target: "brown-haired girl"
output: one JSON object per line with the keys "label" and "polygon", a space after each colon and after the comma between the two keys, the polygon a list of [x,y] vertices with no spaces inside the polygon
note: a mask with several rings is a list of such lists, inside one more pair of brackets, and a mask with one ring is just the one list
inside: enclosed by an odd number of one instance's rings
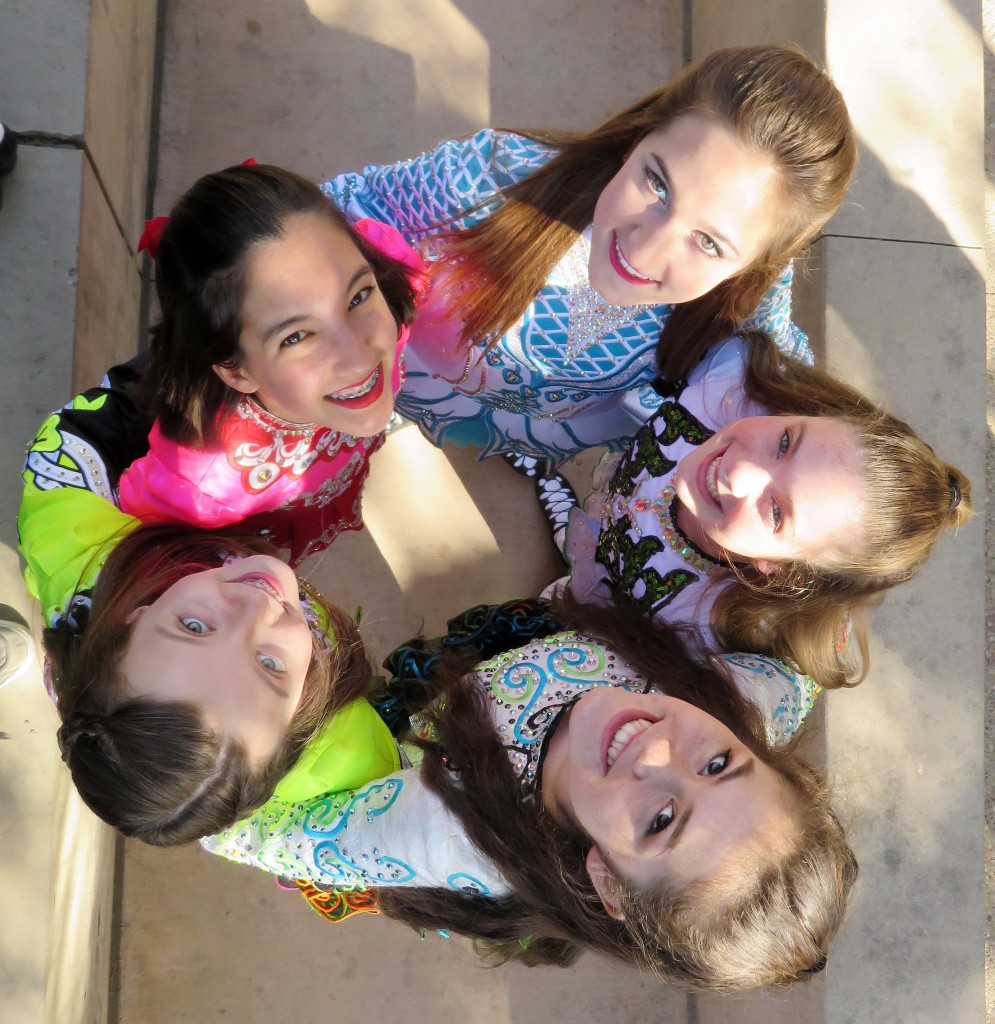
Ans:
{"label": "brown-haired girl", "polygon": [[[674,627],[651,623],[632,609],[589,608],[570,602],[555,611],[559,630],[490,658],[468,672],[465,659],[431,667],[438,700],[419,724],[422,764],[345,794],[294,804],[277,800],[204,846],[234,860],[329,887],[377,887],[383,911],[418,928],[438,928],[471,936],[485,961],[567,965],[586,949],[613,957],[670,983],[720,990],[786,985],[822,968],[842,919],[857,867],[822,780],[793,750],[772,748],[759,710],[741,695],[725,663],[698,664]],[[423,703],[432,691],[420,673],[407,692]],[[477,608],[470,613],[476,644],[487,626]]]}
{"label": "brown-haired girl", "polygon": [[789,263],[816,234],[839,205],[857,159],[855,137],[842,97],[829,78],[799,51],[775,45],[720,50],[687,69],[667,85],[589,131],[514,133],[486,130],[406,162],[341,175],[322,186],[352,219],[370,217],[392,224],[433,259],[431,296],[412,331],[407,379],[397,405],[435,443],[474,444],[486,455],[514,453],[555,463],[591,445],[622,446],[630,431],[620,398],[635,388],[652,409],[658,402],[649,388],[657,348],[670,376],[681,377],[716,342],[748,323],[772,332],[788,354],[810,355],[804,337],[789,323]]}
{"label": "brown-haired girl", "polygon": [[312,182],[281,168],[252,163],[203,176],[183,195],[153,239],[160,321],[151,331],[151,357],[144,383],[156,421],[149,436],[149,448],[122,474],[116,499],[123,510],[147,522],[181,522],[207,529],[240,523],[289,551],[294,564],[329,545],[342,530],[362,528],[360,501],[372,454],[380,447],[403,375],[403,351],[421,282],[422,261],[394,228],[367,220],[352,226]]}
{"label": "brown-haired girl", "polygon": [[129,378],[113,380],[117,428],[110,440],[88,434],[100,395],[83,396],[44,423],[30,451],[17,527],[28,589],[40,600],[45,618],[46,680],[62,720],[58,741],[77,790],[93,812],[122,833],[156,845],[188,844],[233,822],[277,792],[294,799],[361,782],[400,765],[390,734],[364,696],[372,680],[357,629],[346,615],[301,583],[273,548],[254,537],[173,525],[142,526],[110,500],[121,465],[145,439],[134,427],[142,419]]}

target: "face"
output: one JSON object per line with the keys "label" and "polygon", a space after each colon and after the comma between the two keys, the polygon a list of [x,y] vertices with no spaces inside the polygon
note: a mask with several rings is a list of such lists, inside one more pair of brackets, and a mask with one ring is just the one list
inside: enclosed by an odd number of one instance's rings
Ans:
{"label": "face", "polygon": [[311,423],[360,437],[374,436],[385,428],[393,411],[391,380],[399,331],[372,270],[347,233],[327,218],[310,213],[289,217],[284,236],[259,243],[248,256],[241,339],[242,365],[235,371],[216,364],[215,371],[230,387],[252,396],[270,413],[296,423]]}
{"label": "face", "polygon": [[778,205],[775,171],[767,161],[746,151],[728,131],[696,113],[681,117],[663,130],[651,132],[630,152],[620,170],[601,193],[594,212],[589,275],[592,286],[610,303],[621,305],[682,303],[703,295],[750,264],[766,242]]}
{"label": "face", "polygon": [[195,573],[181,579],[152,604],[133,611],[127,620],[135,624],[122,667],[129,695],[197,704],[208,725],[243,742],[251,761],[259,763],[274,754],[300,702],[312,654],[311,633],[297,599],[297,580],[291,569],[279,559],[258,554],[227,566]]}
{"label": "face", "polygon": [[772,856],[790,838],[792,829],[786,783],[718,721],[688,703],[667,696],[638,694],[607,686],[595,688],[580,699],[554,733],[543,770],[543,799],[554,815],[576,822],[595,843],[587,863],[598,890],[597,866],[607,862],[640,890],[665,881],[679,887],[733,870],[751,856]]}
{"label": "face", "polygon": [[828,417],[757,416],[736,421],[680,460],[675,476],[676,492],[684,508],[679,511],[679,524],[693,541],[709,554],[753,561],[763,573],[779,561],[795,559],[830,565],[835,552],[855,547],[865,506],[865,489],[859,460],[857,432],[850,424]]}

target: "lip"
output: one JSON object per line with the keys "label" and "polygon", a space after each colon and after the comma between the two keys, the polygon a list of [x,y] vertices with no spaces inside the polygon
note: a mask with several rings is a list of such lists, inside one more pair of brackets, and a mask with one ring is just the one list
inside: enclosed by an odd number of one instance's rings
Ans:
{"label": "lip", "polygon": [[275,600],[282,606],[287,604],[283,590],[276,578],[266,573],[254,572],[237,577],[229,582],[252,586],[262,591]]}
{"label": "lip", "polygon": [[648,278],[641,274],[629,263],[621,249],[616,233],[612,231],[609,249],[609,259],[614,270],[622,279],[631,284],[644,286],[659,285],[659,281]]}
{"label": "lip", "polygon": [[718,511],[722,513],[722,506],[720,502],[712,496],[707,484],[707,480],[708,472],[712,465],[722,458],[726,450],[725,448],[715,453],[711,458],[703,460],[699,466],[696,480],[698,492],[707,503]]}
{"label": "lip", "polygon": [[[602,736],[601,747],[601,764],[603,775],[607,775],[610,770],[607,761],[608,750],[615,735],[620,728],[630,722],[642,719],[647,720],[654,724],[660,720],[652,718],[645,710],[630,709],[619,713],[609,720]],[[613,763],[612,768],[617,766],[621,757],[635,739],[642,735],[647,730],[643,730],[632,736]]]}
{"label": "lip", "polygon": [[[384,390],[385,374],[382,364],[378,364],[369,375],[369,376],[359,383],[332,393],[325,395],[325,400],[333,403],[337,406],[350,409],[362,409],[373,405],[382,395]],[[358,390],[359,394],[349,394]]]}

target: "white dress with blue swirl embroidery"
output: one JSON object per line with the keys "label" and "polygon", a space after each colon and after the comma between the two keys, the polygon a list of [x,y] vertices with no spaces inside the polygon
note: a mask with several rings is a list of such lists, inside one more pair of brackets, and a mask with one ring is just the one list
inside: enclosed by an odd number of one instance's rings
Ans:
{"label": "white dress with blue swirl embroidery", "polygon": [[[280,875],[305,879],[322,886],[340,888],[399,886],[442,887],[469,893],[496,896],[509,890],[499,871],[468,841],[457,818],[420,781],[418,767],[410,767],[348,793],[335,794],[302,805],[270,801],[250,818],[201,843],[209,852]],[[551,728],[560,714],[595,686],[617,686],[638,692],[654,692],[631,666],[600,644],[569,630],[505,653],[477,667],[474,677],[487,694],[492,721],[522,786],[523,800],[531,796],[541,779],[542,760]],[[762,708],[772,740],[780,743],[790,738],[813,706],[815,694],[811,681],[766,657],[747,655],[726,656],[741,691]]]}
{"label": "white dress with blue swirl embroidery", "polygon": [[[512,451],[560,461],[586,448],[603,444],[617,451],[630,436],[633,422],[620,403],[624,395],[635,390],[647,416],[661,401],[648,385],[654,375],[654,351],[671,306],[611,307],[608,321],[588,314],[600,298],[590,287],[586,269],[590,243],[588,232],[554,269],[547,282],[519,320],[489,350],[483,338],[467,353],[456,350],[460,323],[447,318],[444,301],[422,307],[406,350],[406,380],[395,406],[437,445],[447,441],[481,448],[483,457]],[[525,179],[554,155],[553,149],[523,136],[485,129],[468,139],[449,141],[415,159],[391,165],[366,167],[361,174],[342,174],[321,186],[353,221],[367,216],[393,225],[415,246],[444,231],[463,229],[479,222],[496,203],[498,191]],[[770,332],[784,353],[811,362],[811,350],[804,334],[789,321],[792,270],[789,265],[745,325]],[[601,333],[585,334],[582,324],[593,322],[615,325]]]}

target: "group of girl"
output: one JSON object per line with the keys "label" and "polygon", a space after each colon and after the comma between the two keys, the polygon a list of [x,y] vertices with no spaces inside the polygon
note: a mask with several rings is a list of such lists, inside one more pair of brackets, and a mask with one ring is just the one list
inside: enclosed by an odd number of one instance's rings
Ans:
{"label": "group of girl", "polygon": [[[839,206],[856,161],[855,137],[842,98],[827,76],[796,50],[766,46],[720,51],[589,132],[480,132],[407,162],[340,176],[319,187],[285,170],[248,163],[202,177],[149,232],[161,313],[145,354],[45,421],[28,454],[19,529],[28,585],[45,610],[46,676],[62,720],[58,743],[83,800],[122,833],[162,846],[199,840],[213,852],[324,888],[378,890],[383,911],[415,926],[466,933],[489,960],[569,964],[585,948],[613,956],[677,984],[724,989],[788,984],[823,968],[857,871],[822,775],[799,756],[793,740],[819,689],[856,684],[867,670],[864,610],[922,565],[939,533],[970,515],[970,485],[908,426],[812,363],[806,338],[790,321],[791,264]],[[361,524],[361,489],[395,408],[435,443],[469,444],[535,478],[570,566],[550,601],[531,599],[458,615],[438,641],[413,640],[395,651],[378,692],[354,621],[294,576],[291,566]],[[560,462],[596,444],[610,453],[584,509],[558,474]]]}

